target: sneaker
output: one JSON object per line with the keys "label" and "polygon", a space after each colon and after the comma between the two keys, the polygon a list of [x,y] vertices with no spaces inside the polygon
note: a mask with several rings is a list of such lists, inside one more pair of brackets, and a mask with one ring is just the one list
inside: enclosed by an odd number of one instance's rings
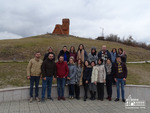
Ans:
{"label": "sneaker", "polygon": [[58,101],[59,100],[62,98],[58,97]]}
{"label": "sneaker", "polygon": [[116,102],[120,100],[118,99],[117,97],[114,101]]}
{"label": "sneaker", "polygon": [[72,99],[74,99],[73,95],[71,98]]}
{"label": "sneaker", "polygon": [[122,102],[126,102],[125,98],[124,100],[123,98]]}
{"label": "sneaker", "polygon": [[49,97],[48,98],[48,99],[53,101],[53,98]]}
{"label": "sneaker", "polygon": [[40,100],[37,96],[36,98],[36,101],[39,102],[40,102]]}
{"label": "sneaker", "polygon": [[31,97],[29,101],[31,103],[33,101],[33,97]]}
{"label": "sneaker", "polygon": [[61,99],[65,101],[65,97],[61,97]]}
{"label": "sneaker", "polygon": [[69,99],[71,99],[71,96],[69,96]]}

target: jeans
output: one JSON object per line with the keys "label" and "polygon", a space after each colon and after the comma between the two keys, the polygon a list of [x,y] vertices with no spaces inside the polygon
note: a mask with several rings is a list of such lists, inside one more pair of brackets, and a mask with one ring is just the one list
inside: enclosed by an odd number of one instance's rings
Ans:
{"label": "jeans", "polygon": [[121,85],[121,89],[122,99],[126,99],[124,97],[124,83],[125,83],[122,77],[121,79],[119,78],[117,78],[116,87],[117,85],[117,97],[119,100],[120,96],[120,83]]}
{"label": "jeans", "polygon": [[58,97],[64,97],[64,93],[65,83],[66,79],[64,78],[57,78],[57,87]]}
{"label": "jeans", "polygon": [[68,85],[69,89],[69,96],[74,96],[74,92],[75,86],[74,84],[70,84]]}
{"label": "jeans", "polygon": [[45,93],[46,89],[47,86],[47,97],[50,98],[51,96],[51,90],[52,84],[53,76],[49,77],[46,77],[46,80],[43,79],[42,82],[42,99],[46,98],[45,97]]}
{"label": "jeans", "polygon": [[35,97],[38,97],[39,87],[38,89],[39,84],[40,76],[30,76],[30,97],[33,97],[33,87],[35,82]]}

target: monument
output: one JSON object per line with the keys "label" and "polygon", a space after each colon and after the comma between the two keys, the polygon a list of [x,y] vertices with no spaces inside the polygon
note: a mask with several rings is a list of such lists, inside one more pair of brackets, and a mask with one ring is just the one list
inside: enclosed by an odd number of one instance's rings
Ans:
{"label": "monument", "polygon": [[53,34],[58,34],[69,35],[69,28],[70,20],[66,18],[65,18],[63,19],[62,20],[62,25],[58,24],[56,24],[54,29],[52,33]]}

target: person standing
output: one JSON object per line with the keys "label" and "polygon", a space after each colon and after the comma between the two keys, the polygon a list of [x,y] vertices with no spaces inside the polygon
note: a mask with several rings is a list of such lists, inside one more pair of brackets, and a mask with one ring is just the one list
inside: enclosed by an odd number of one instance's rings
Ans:
{"label": "person standing", "polygon": [[97,84],[97,88],[98,96],[98,100],[99,100],[103,101],[104,97],[104,84],[106,81],[106,74],[105,67],[103,63],[103,60],[102,59],[98,59],[97,72],[98,70],[97,74],[98,72],[97,82],[96,80]]}
{"label": "person standing", "polygon": [[127,57],[126,53],[124,53],[126,52],[122,50],[124,49],[120,48],[118,50],[118,56],[122,59],[120,60],[124,63],[126,63]]}
{"label": "person standing", "polygon": [[97,57],[97,52],[95,47],[91,48],[91,51],[88,56],[88,61],[91,63],[93,60],[97,65],[98,55]]}
{"label": "person standing", "polygon": [[53,54],[53,61],[55,61],[55,55],[53,51],[53,48],[52,47],[48,47],[48,53],[45,54],[43,60],[44,61],[48,58],[49,54]]}
{"label": "person standing", "polygon": [[94,61],[91,62],[92,70],[91,82],[89,86],[90,86],[90,90],[91,98],[89,99],[93,100],[97,99],[95,98],[96,94],[97,80],[98,71],[97,70],[97,66],[94,65],[96,65]]}
{"label": "person standing", "polygon": [[68,75],[69,71],[68,66],[66,62],[64,62],[64,56],[60,56],[59,59],[60,60],[56,63],[57,73],[56,71],[57,79],[57,86],[58,96],[58,100],[63,99],[61,100],[65,100],[64,94],[65,82],[66,79],[65,79]]}
{"label": "person standing", "polygon": [[77,61],[77,54],[75,50],[75,47],[73,46],[70,47],[69,55],[70,57],[74,57],[74,63],[78,62]]}
{"label": "person standing", "polygon": [[106,45],[104,45],[103,44],[102,49],[98,54],[98,59],[102,59],[105,66],[107,59],[111,59],[111,55],[109,51],[107,49]]}
{"label": "person standing", "polygon": [[33,87],[35,82],[35,97],[38,102],[40,101],[38,97],[39,88],[38,85],[39,87],[39,82],[41,74],[41,66],[43,61],[40,59],[41,55],[41,53],[40,52],[36,52],[35,54],[35,58],[31,59],[28,64],[27,69],[27,79],[30,80],[30,100],[28,101],[32,102],[33,100]]}
{"label": "person standing", "polygon": [[114,67],[114,71],[115,69],[114,74],[114,80],[116,81],[117,91],[117,98],[115,100],[116,102],[119,101],[120,97],[120,83],[121,85],[121,91],[122,97],[122,101],[125,102],[124,90],[124,86],[127,76],[127,69],[126,64],[122,62],[120,57],[118,56],[116,60],[117,60],[117,62]]}
{"label": "person standing", "polygon": [[91,83],[91,79],[92,69],[89,62],[87,61],[85,61],[84,65],[83,76],[82,80],[84,88],[85,95],[84,96],[84,100],[85,102],[88,97],[87,96],[89,84]]}
{"label": "person standing", "polygon": [[85,62],[88,58],[87,52],[85,51],[84,46],[83,44],[80,44],[78,48],[77,55],[77,60],[80,59],[83,61],[81,62]]}
{"label": "person standing", "polygon": [[83,70],[82,63],[81,59],[78,59],[76,68],[76,72],[75,83],[76,81],[75,86],[75,91],[76,99],[79,100],[80,98],[80,87],[82,84]]}
{"label": "person standing", "polygon": [[42,65],[42,102],[46,101],[45,100],[45,91],[47,87],[47,98],[51,100],[53,100],[51,96],[51,90],[53,78],[55,82],[56,78],[56,65],[53,59],[54,56],[51,52],[48,57],[49,58],[45,60]]}
{"label": "person standing", "polygon": [[67,79],[69,91],[69,98],[72,99],[74,98],[74,91],[75,83],[76,71],[76,67],[74,63],[74,57],[70,57],[68,66],[69,70],[69,75],[68,73]]}
{"label": "person standing", "polygon": [[113,78],[113,74],[114,70],[113,69],[113,65],[110,60],[111,59],[107,59],[106,66],[105,64],[106,70],[106,85],[107,93],[108,97],[105,99],[109,99],[107,100],[111,101],[112,93],[112,88]]}
{"label": "person standing", "polygon": [[110,54],[111,54],[111,61],[113,64],[116,63],[116,57],[118,56],[117,51],[117,49],[115,48],[113,48]]}
{"label": "person standing", "polygon": [[64,62],[68,62],[69,60],[69,56],[70,58],[69,53],[67,50],[67,46],[63,46],[63,49],[59,52],[58,59],[59,61],[59,57],[62,56],[64,57]]}

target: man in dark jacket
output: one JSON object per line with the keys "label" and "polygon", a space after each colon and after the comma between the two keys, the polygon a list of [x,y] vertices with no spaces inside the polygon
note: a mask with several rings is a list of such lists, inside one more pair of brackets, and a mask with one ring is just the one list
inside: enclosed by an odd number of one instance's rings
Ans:
{"label": "man in dark jacket", "polygon": [[124,87],[125,81],[127,77],[127,68],[125,63],[121,62],[121,58],[119,57],[117,57],[116,60],[117,62],[114,66],[114,80],[116,81],[117,91],[117,98],[115,100],[116,102],[119,101],[120,97],[120,83],[121,85],[121,89],[122,97],[122,101],[125,102],[124,91]]}
{"label": "man in dark jacket", "polygon": [[64,61],[67,62],[69,61],[69,56],[70,58],[69,53],[67,50],[67,46],[64,46],[62,50],[60,52],[58,56],[58,61],[59,59],[59,57],[62,56],[64,57]]}
{"label": "man in dark jacket", "polygon": [[103,63],[106,64],[107,59],[110,59],[111,61],[111,55],[109,51],[107,49],[105,44],[104,46],[103,44],[102,49],[98,54],[98,59],[103,59]]}
{"label": "man in dark jacket", "polygon": [[44,103],[45,95],[45,91],[47,86],[47,98],[51,100],[53,100],[51,97],[51,90],[53,77],[54,75],[54,80],[56,80],[56,65],[54,61],[53,60],[54,55],[53,54],[49,54],[48,59],[45,60],[42,65],[42,78],[43,76],[42,84],[42,100]]}

